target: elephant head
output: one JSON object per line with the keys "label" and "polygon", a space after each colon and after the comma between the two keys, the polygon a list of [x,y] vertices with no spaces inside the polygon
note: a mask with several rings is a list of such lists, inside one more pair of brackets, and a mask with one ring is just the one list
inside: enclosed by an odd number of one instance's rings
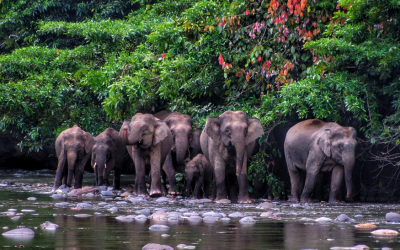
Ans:
{"label": "elephant head", "polygon": [[186,164],[185,170],[186,178],[186,196],[190,196],[192,187],[192,183],[202,176],[203,176],[204,167],[203,167],[201,158],[194,158],[193,160],[187,159],[185,160]]}
{"label": "elephant head", "polygon": [[350,199],[352,192],[352,173],[355,161],[355,150],[357,145],[357,141],[356,139],[357,133],[355,129],[351,127],[344,127],[339,126],[331,128],[325,129],[319,132],[317,144],[323,152],[326,157],[331,158],[336,162],[344,166],[345,181],[347,190],[347,198]]}
{"label": "elephant head", "polygon": [[168,135],[168,128],[163,121],[156,118],[150,114],[145,114],[137,113],[132,117],[131,121],[125,121],[122,127],[122,131],[121,136],[122,140],[125,145],[131,145],[135,148],[140,148],[145,149],[157,144],[165,139]]}
{"label": "elephant head", "polygon": [[205,131],[212,140],[217,143],[222,143],[223,145],[228,151],[236,153],[236,175],[239,176],[242,170],[246,146],[253,142],[263,134],[263,129],[258,119],[256,118],[249,118],[243,111],[227,111],[218,117],[211,117],[207,119],[207,123],[205,129]]}
{"label": "elephant head", "polygon": [[96,182],[98,186],[104,185],[109,186],[109,176],[114,167],[115,163],[117,150],[116,141],[110,133],[114,133],[118,134],[118,132],[111,128],[108,128],[101,134],[94,138],[94,144],[92,152],[91,164],[97,174],[96,177],[97,177]]}

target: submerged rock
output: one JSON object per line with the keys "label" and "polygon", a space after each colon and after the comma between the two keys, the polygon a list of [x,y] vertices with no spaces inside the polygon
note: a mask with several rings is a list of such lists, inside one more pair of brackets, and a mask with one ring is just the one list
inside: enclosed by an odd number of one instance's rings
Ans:
{"label": "submerged rock", "polygon": [[4,233],[1,235],[8,236],[14,236],[29,235],[33,235],[35,234],[33,230],[28,228],[17,228],[19,229],[15,229]]}
{"label": "submerged rock", "polygon": [[232,218],[239,218],[244,217],[246,216],[242,213],[238,212],[235,212],[228,215],[228,216]]}
{"label": "submerged rock", "polygon": [[68,202],[59,202],[61,203],[56,203],[55,206],[58,207],[64,207],[70,205],[70,203]]}
{"label": "submerged rock", "polygon": [[174,250],[174,248],[170,247],[172,246],[158,244],[156,243],[149,243],[144,246],[143,246],[142,250]]}
{"label": "submerged rock", "polygon": [[223,199],[215,201],[215,203],[224,204],[229,204],[232,202],[228,199]]}
{"label": "submerged rock", "polygon": [[34,201],[38,199],[35,197],[28,197],[27,200]]}
{"label": "submerged rock", "polygon": [[366,250],[370,249],[368,246],[364,245],[355,245],[357,246],[349,247],[332,247],[329,249],[334,250]]}
{"label": "submerged rock", "polygon": [[399,234],[399,232],[394,230],[388,229],[380,229],[378,230],[372,231],[371,234],[381,236],[394,236]]}
{"label": "submerged rock", "polygon": [[146,208],[143,209],[135,211],[136,214],[142,214],[149,215],[151,213],[150,209]]}
{"label": "submerged rock", "polygon": [[48,221],[47,221],[40,225],[41,228],[45,230],[55,230],[58,228],[56,227],[60,227],[56,224],[52,223]]}
{"label": "submerged rock", "polygon": [[165,225],[153,225],[149,227],[149,230],[154,231],[165,231],[170,229],[170,227]]}
{"label": "submerged rock", "polygon": [[400,214],[394,212],[390,212],[386,214],[385,218],[387,222],[400,222]]}
{"label": "submerged rock", "polygon": [[330,222],[333,220],[327,217],[321,217],[314,220],[317,222],[322,222],[320,223]]}
{"label": "submerged rock", "polygon": [[120,215],[122,216],[117,216],[115,219],[119,221],[126,222],[133,222],[136,216],[134,216],[128,215],[130,216]]}
{"label": "submerged rock", "polygon": [[36,211],[32,209],[22,209],[21,212],[26,212],[26,213],[30,212],[31,213]]}
{"label": "submerged rock", "polygon": [[350,218],[346,215],[345,214],[341,214],[333,221],[338,222],[347,222],[345,223],[349,222],[353,223],[357,222],[355,220]]}
{"label": "submerged rock", "polygon": [[249,224],[254,223],[257,221],[255,220],[254,219],[254,218],[250,216],[246,216],[248,217],[245,217],[239,220],[240,223]]}
{"label": "submerged rock", "polygon": [[77,207],[84,208],[92,208],[92,205],[88,203],[79,203],[75,206]]}
{"label": "submerged rock", "polygon": [[90,217],[93,215],[87,214],[76,214],[73,216],[80,218],[85,218]]}
{"label": "submerged rock", "polygon": [[377,226],[373,224],[369,224],[368,223],[364,224],[358,224],[354,226],[357,228],[363,228],[367,229],[376,228]]}
{"label": "submerged rock", "polygon": [[19,220],[20,218],[20,216],[15,216],[10,218],[12,219],[10,220]]}
{"label": "submerged rock", "polygon": [[257,206],[256,207],[256,208],[261,209],[270,209],[275,207],[275,205],[271,203],[267,202],[263,202],[265,203],[261,203]]}

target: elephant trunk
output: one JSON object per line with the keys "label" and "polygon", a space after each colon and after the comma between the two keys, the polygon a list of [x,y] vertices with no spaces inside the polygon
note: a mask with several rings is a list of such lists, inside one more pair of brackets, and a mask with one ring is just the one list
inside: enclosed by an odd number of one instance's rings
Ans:
{"label": "elephant trunk", "polygon": [[345,180],[347,191],[346,199],[350,199],[352,195],[352,173],[355,161],[354,151],[349,152],[351,153],[346,153],[343,157],[344,168]]}
{"label": "elephant trunk", "polygon": [[235,140],[233,144],[235,146],[236,152],[236,173],[237,177],[239,177],[242,170],[244,160],[245,150],[245,139],[244,137],[237,140]]}
{"label": "elephant trunk", "polygon": [[184,166],[185,164],[184,160],[186,159],[186,154],[188,150],[188,141],[187,137],[181,136],[176,136],[175,140],[176,154],[177,164],[178,162],[179,166]]}
{"label": "elephant trunk", "polygon": [[98,175],[98,184],[99,186],[103,185],[104,180],[106,176],[105,173],[105,160],[101,157],[97,157],[95,164],[96,164],[96,168],[95,171],[97,171]]}
{"label": "elephant trunk", "polygon": [[73,170],[74,169],[77,158],[77,152],[73,151],[69,151],[67,154],[68,169],[71,170]]}
{"label": "elephant trunk", "polygon": [[123,126],[122,130],[122,134],[121,136],[122,140],[125,145],[129,145],[128,137],[127,134],[128,126],[124,125],[126,126]]}

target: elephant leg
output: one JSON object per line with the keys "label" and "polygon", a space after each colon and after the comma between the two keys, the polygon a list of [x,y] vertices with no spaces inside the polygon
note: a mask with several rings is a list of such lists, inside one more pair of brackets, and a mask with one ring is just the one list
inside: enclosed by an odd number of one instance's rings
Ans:
{"label": "elephant leg", "polygon": [[316,179],[313,194],[313,199],[318,201],[322,201],[323,200],[323,196],[324,190],[323,191],[324,185],[323,181],[324,177],[324,173],[322,172],[321,172],[317,175]]}
{"label": "elephant leg", "polygon": [[232,203],[237,203],[238,201],[238,181],[236,175],[232,174],[228,174],[226,177],[227,181],[227,183],[229,201],[230,199]]}
{"label": "elephant leg", "polygon": [[177,193],[174,191],[174,187],[176,186],[176,181],[175,176],[177,172],[176,172],[174,167],[173,164],[171,152],[169,152],[165,161],[164,166],[163,164],[163,169],[167,176],[169,183],[169,188],[168,193],[172,195],[174,195]]}
{"label": "elephant leg", "polygon": [[151,170],[151,179],[150,196],[153,197],[159,197],[162,195],[161,190],[161,165],[162,167],[161,160],[161,153],[160,144],[156,144],[158,145],[155,145],[151,152],[150,160]]}
{"label": "elephant leg", "polygon": [[203,177],[201,176],[197,178],[197,179],[193,193],[193,195],[196,199],[200,199],[202,197],[201,194],[201,188],[203,184]]}
{"label": "elephant leg", "polygon": [[113,185],[114,189],[119,190],[120,188],[120,182],[121,172],[121,168],[115,168],[114,171],[114,176]]}
{"label": "elephant leg", "polygon": [[221,159],[216,158],[214,164],[215,162],[215,184],[216,184],[214,188],[216,189],[216,200],[226,199],[227,198],[227,194],[225,184],[225,162]]}
{"label": "elephant leg", "polygon": [[168,191],[166,185],[166,181],[167,177],[165,171],[162,171],[161,176],[162,176],[161,187],[161,191],[163,196],[164,196],[168,194]]}
{"label": "elephant leg", "polygon": [[241,203],[251,203],[251,201],[249,197],[248,186],[247,167],[247,152],[245,152],[242,169],[240,175],[238,176],[239,192],[238,202]]}
{"label": "elephant leg", "polygon": [[289,168],[289,163],[288,166],[288,171],[290,176],[291,186],[291,196],[289,200],[289,201],[294,202],[299,202],[300,186],[300,174],[298,169],[293,166]]}
{"label": "elephant leg", "polygon": [[339,198],[341,191],[341,187],[343,182],[344,172],[343,166],[338,165],[334,167],[332,171],[331,182],[331,188],[329,198],[329,202],[336,202],[340,201],[340,196]]}
{"label": "elephant leg", "polygon": [[64,161],[60,162],[59,160],[58,168],[57,169],[56,176],[54,184],[53,191],[54,191],[59,188],[62,184],[63,177],[64,179],[65,177],[65,173],[64,173],[66,169],[64,169]]}
{"label": "elephant leg", "polygon": [[135,184],[136,192],[138,196],[148,196],[148,193],[146,189],[145,176],[145,161],[140,155],[140,149],[134,149],[133,147],[132,152],[135,167],[135,171],[136,175]]}
{"label": "elephant leg", "polygon": [[66,186],[71,187],[72,185],[72,180],[74,176],[74,169],[72,169],[68,168],[68,172],[67,177],[68,175],[67,179],[67,183]]}
{"label": "elephant leg", "polygon": [[312,202],[311,194],[313,191],[315,184],[316,177],[318,176],[318,172],[314,171],[308,171],[306,175],[306,179],[303,191],[301,198],[301,202]]}
{"label": "elephant leg", "polygon": [[216,192],[217,194],[216,187],[216,180],[215,175],[212,182],[212,189],[210,198],[211,200],[215,200],[216,198]]}
{"label": "elephant leg", "polygon": [[203,184],[203,198],[209,198],[210,192],[210,183],[211,185],[210,181],[206,180],[208,181],[205,180]]}
{"label": "elephant leg", "polygon": [[82,188],[83,175],[83,171],[79,168],[75,168],[74,172],[75,180],[74,185],[74,189],[77,189]]}

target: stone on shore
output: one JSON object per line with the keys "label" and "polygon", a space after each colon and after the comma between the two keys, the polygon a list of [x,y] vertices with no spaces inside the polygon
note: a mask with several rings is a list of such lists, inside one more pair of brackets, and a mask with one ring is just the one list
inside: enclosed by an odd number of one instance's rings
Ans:
{"label": "stone on shore", "polygon": [[170,247],[172,246],[158,244],[156,243],[149,243],[144,246],[143,246],[142,250],[174,250],[174,248]]}

